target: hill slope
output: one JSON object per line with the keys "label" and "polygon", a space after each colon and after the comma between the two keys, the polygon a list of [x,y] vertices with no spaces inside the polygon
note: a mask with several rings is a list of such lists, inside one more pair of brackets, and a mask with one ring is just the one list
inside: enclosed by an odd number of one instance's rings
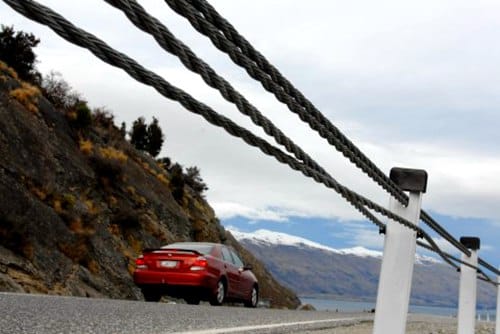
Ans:
{"label": "hill slope", "polygon": [[[241,248],[235,240],[228,239],[213,210],[201,196],[186,185],[181,186],[180,198],[174,199],[172,192],[180,186],[173,184],[171,171],[158,163],[148,155],[134,149],[126,140],[107,115],[93,115],[91,125],[81,126],[75,122],[75,112],[57,110],[33,87],[17,79],[14,72],[0,62],[0,290],[68,295],[138,299],[143,297],[131,279],[135,257],[145,248],[154,248],[170,242],[189,240],[233,243],[236,248]],[[262,298],[272,298],[272,306],[295,308],[300,303],[294,293],[278,284],[264,269],[257,273],[262,286]],[[261,264],[247,251],[244,259],[259,268]]]}
{"label": "hill slope", "polygon": [[[374,301],[376,298],[382,253],[368,250],[360,247],[348,249],[335,249],[300,238],[281,233],[263,230],[252,233],[244,233],[232,230],[231,232],[243,246],[253,253],[258,258],[263,261],[275,277],[300,295],[329,297],[344,300]],[[459,274],[448,265],[429,257],[417,256],[413,279],[411,299],[412,304],[447,306],[457,306],[459,282]],[[493,286],[480,281],[478,285],[478,303],[484,306],[494,307],[496,300],[496,292]]]}

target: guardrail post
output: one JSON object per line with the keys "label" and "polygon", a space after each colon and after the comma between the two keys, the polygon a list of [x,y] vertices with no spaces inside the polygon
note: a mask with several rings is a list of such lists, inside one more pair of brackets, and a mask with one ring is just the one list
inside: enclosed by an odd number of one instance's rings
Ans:
{"label": "guardrail post", "polygon": [[[498,334],[500,334],[500,274],[497,278],[497,297],[496,316],[495,320],[496,324],[496,329],[495,333]],[[500,267],[499,268],[500,270]]]}
{"label": "guardrail post", "polygon": [[[416,232],[395,221],[388,220],[385,233],[384,250],[379,280],[373,334],[404,334],[405,332],[409,302],[416,247]],[[394,198],[390,197],[389,210],[406,219],[414,224],[418,225],[421,208],[422,194],[426,192],[427,178],[427,173],[422,170],[397,168],[391,168],[390,177],[403,191],[409,191],[409,204],[405,207]]]}
{"label": "guardrail post", "polygon": [[[475,329],[476,311],[477,281],[477,270],[465,264],[461,264],[460,269],[460,287],[459,294],[458,317],[458,334],[474,334]],[[462,261],[476,267],[478,266],[478,256],[477,252],[480,247],[480,239],[475,237],[461,237],[460,242],[471,251],[471,255],[462,254]]]}

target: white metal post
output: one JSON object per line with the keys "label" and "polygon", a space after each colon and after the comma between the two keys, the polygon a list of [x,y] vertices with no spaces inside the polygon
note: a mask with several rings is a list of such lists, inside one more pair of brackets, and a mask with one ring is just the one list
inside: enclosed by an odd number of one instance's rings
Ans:
{"label": "white metal post", "polygon": [[[413,270],[415,260],[416,242],[416,231],[406,227],[395,221],[389,220],[386,226],[384,246],[384,250],[378,287],[373,334],[404,334],[405,332],[409,303]],[[409,202],[407,208],[391,197],[389,205],[391,211],[411,222],[417,227],[421,208],[422,194],[426,189],[427,174],[423,171],[416,171],[421,175],[425,175],[425,179],[421,179],[417,187],[409,185],[402,180],[393,180],[404,190],[410,190]],[[409,172],[408,176],[412,177],[416,175]],[[405,170],[414,172],[416,170]]]}
{"label": "white metal post", "polygon": [[[460,270],[460,287],[459,294],[458,317],[458,334],[474,334],[475,329],[476,313],[477,281],[477,270],[461,263]],[[477,251],[479,248],[479,239],[477,238],[462,237],[460,240],[470,251],[471,255],[462,254],[462,261],[467,263],[475,267],[478,265],[478,256]]]}
{"label": "white metal post", "polygon": [[[495,333],[498,334],[500,334],[500,274],[497,278],[497,284],[498,282],[497,289],[497,297],[496,316],[496,320],[495,318],[496,325],[496,329]],[[499,268],[500,270],[500,267]]]}

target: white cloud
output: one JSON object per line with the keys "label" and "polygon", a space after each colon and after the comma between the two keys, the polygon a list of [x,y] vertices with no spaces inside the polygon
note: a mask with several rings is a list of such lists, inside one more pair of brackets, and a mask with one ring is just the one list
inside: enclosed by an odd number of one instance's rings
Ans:
{"label": "white cloud", "polygon": [[244,206],[236,203],[226,202],[214,202],[212,205],[218,214],[219,218],[223,219],[228,218],[236,217],[238,216],[246,218],[250,220],[264,220],[280,222],[284,222],[288,220],[286,216],[282,215],[275,211],[264,209],[258,209]]}
{"label": "white cloud", "polygon": [[366,224],[356,224],[352,222],[345,226],[345,232],[342,234],[336,233],[334,237],[341,237],[346,239],[350,245],[357,246],[365,247],[365,248],[381,250],[383,249],[384,241],[384,235],[379,233],[378,230],[372,227],[367,227]]}

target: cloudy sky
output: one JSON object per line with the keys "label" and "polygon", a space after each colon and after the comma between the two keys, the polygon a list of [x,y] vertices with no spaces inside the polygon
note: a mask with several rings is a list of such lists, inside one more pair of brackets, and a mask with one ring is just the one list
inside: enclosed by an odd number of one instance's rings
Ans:
{"label": "cloudy sky", "polygon": [[[394,166],[426,169],[429,175],[428,190],[423,199],[423,207],[455,236],[472,235],[482,237],[481,255],[495,266],[500,264],[500,210],[500,148],[500,112],[500,77],[498,32],[500,28],[500,3],[496,1],[381,1],[211,0],[212,5],[224,16],[376,164],[387,173]],[[167,137],[161,156],[168,156],[185,166],[198,166],[209,188],[207,198],[224,224],[248,231],[263,228],[295,234],[338,248],[359,245],[380,250],[383,240],[376,228],[332,191],[306,178],[187,111],[178,104],[162,97],[152,89],[136,82],[122,71],[104,64],[88,51],[70,44],[47,28],[29,21],[0,1],[0,22],[31,33],[42,39],[37,51],[40,72],[57,71],[95,107],[104,106],[113,111],[117,121],[129,124],[139,116],[158,117]],[[315,133],[214,47],[161,0],[142,0],[141,4],[198,54],[340,182],[382,205],[387,205],[389,197]],[[52,8],[80,27],[98,36],[116,49],[127,54],[196,98],[259,135],[266,136],[196,75],[185,69],[178,59],[159,48],[152,38],[136,29],[120,12],[102,1],[94,0],[81,1],[43,0],[43,4]],[[456,253],[436,236],[446,250]]]}

